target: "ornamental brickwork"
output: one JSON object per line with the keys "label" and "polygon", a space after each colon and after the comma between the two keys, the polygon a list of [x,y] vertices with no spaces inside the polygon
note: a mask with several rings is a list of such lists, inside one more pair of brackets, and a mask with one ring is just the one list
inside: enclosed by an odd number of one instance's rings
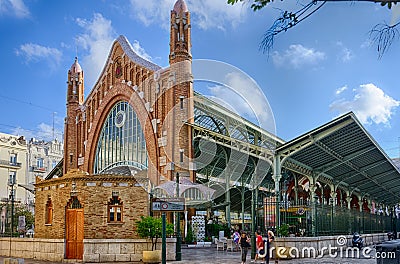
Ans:
{"label": "ornamental brickwork", "polygon": [[[127,39],[121,35],[114,41],[100,76],[88,96],[84,99],[84,71],[76,58],[68,72],[67,89],[67,114],[65,121],[64,156],[62,174],[51,174],[44,180],[36,183],[36,201],[35,236],[41,238],[66,238],[66,258],[82,258],[82,247],[83,239],[115,239],[136,238],[135,223],[142,215],[149,215],[149,190],[167,180],[174,180],[176,171],[180,173],[181,177],[188,177],[191,181],[195,181],[195,166],[190,162],[193,156],[191,127],[187,124],[193,122],[193,80],[191,68],[190,14],[183,0],[178,0],[171,13],[170,66],[164,69],[138,56],[133,50]],[[115,148],[112,142],[116,142],[122,147],[130,145],[121,143],[122,139],[129,138],[133,141],[132,151],[138,151],[139,145],[136,133],[130,136],[131,128],[123,130],[130,135],[120,134],[127,113],[123,112],[117,126],[117,120],[110,120],[110,114],[116,105],[121,102],[129,104],[136,117],[129,120],[139,120],[141,130],[134,133],[143,132],[148,164],[136,164],[130,160],[124,160],[122,152],[131,152]],[[114,210],[122,210],[122,221],[110,222],[110,215],[116,212],[107,204],[116,193],[123,204]],[[106,122],[118,131],[106,131],[106,140],[102,135]],[[108,155],[115,155],[120,164],[103,164],[110,161]],[[131,170],[130,175],[117,172],[121,163],[126,170]],[[110,142],[106,154],[102,146],[105,141]],[[96,162],[103,162],[100,170],[96,166]],[[139,175],[146,183],[137,181]],[[96,157],[99,152],[102,156]],[[83,216],[83,227],[81,221]]]}

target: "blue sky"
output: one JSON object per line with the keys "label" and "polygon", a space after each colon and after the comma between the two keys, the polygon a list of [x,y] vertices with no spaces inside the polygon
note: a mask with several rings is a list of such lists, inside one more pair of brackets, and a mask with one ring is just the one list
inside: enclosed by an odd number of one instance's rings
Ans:
{"label": "blue sky", "polygon": [[[395,42],[381,59],[377,58],[376,46],[370,42],[368,33],[375,24],[395,22],[400,12],[400,6],[390,10],[375,3],[327,3],[323,8],[306,20],[288,31],[277,36],[270,56],[261,53],[258,48],[263,33],[271,25],[282,9],[298,10],[301,1],[279,1],[255,14],[247,5],[228,6],[225,0],[186,0],[192,15],[192,54],[194,59],[210,59],[225,62],[239,68],[257,82],[267,98],[275,118],[277,136],[289,140],[351,110],[355,112],[368,131],[391,157],[399,157],[400,133],[399,111],[400,97],[398,66],[400,55],[400,41]],[[2,82],[0,92],[0,131],[47,139],[52,137],[53,119],[57,137],[61,137],[65,108],[67,72],[77,53],[85,75],[85,92],[89,93],[103,66],[112,42],[120,35],[126,36],[138,54],[161,66],[168,66],[169,40],[169,16],[175,0],[154,0],[106,1],[92,0],[80,1],[0,0],[1,68],[0,75]],[[210,85],[208,94],[218,97],[228,96]]]}

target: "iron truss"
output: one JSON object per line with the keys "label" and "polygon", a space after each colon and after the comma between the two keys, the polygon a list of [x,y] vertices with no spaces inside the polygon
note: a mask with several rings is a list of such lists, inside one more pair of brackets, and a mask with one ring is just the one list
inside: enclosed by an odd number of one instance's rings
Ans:
{"label": "iron truss", "polygon": [[[279,156],[283,168],[333,186],[336,188],[340,186],[346,190],[357,193],[363,197],[367,197],[387,205],[394,205],[400,201],[400,174],[399,170],[364,128],[353,113],[346,114],[288,142],[282,140],[223,107],[197,93],[194,100],[194,123],[188,123],[193,129],[193,136],[195,144],[195,157],[201,157],[196,160],[198,168],[198,173],[202,175],[202,182],[211,181],[222,184],[222,178],[226,177],[230,158],[242,155],[247,155],[248,159],[234,158],[235,164],[242,164],[240,171],[234,168],[229,171],[230,181],[251,186],[254,181],[254,177],[264,177],[256,180],[260,187],[272,182],[270,166],[274,161],[274,157]],[[208,152],[209,157],[215,154],[215,158],[211,163],[200,159]],[[214,149],[207,149],[203,142],[215,143]],[[258,166],[264,161],[266,166]],[[236,187],[233,183],[231,187]]]}

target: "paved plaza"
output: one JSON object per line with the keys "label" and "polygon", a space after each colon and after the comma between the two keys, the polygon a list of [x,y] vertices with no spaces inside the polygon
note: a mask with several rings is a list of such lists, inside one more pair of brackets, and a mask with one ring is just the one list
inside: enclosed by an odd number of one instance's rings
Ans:
{"label": "paved plaza", "polygon": [[[237,264],[241,263],[241,257],[240,252],[234,252],[218,251],[213,247],[209,248],[182,248],[182,261],[168,261],[167,264],[184,264],[188,263],[195,264],[219,263],[230,264]],[[278,263],[282,263],[287,264],[291,263],[308,264],[324,263],[328,264],[332,263],[351,264],[371,264],[376,263],[376,259],[356,258],[331,258],[327,256],[323,258],[306,259],[279,260]],[[62,263],[60,262],[50,262],[26,259],[25,258],[24,264],[37,264],[42,263],[53,264]],[[250,256],[250,251],[249,253],[247,263],[251,263]],[[0,263],[4,263],[4,257],[0,257]],[[270,263],[275,263],[275,261],[271,259]],[[68,263],[80,263],[78,262],[74,262],[68,261]],[[134,263],[132,262],[125,262],[125,264],[130,263]],[[374,256],[374,251],[370,253]],[[260,260],[256,263],[262,263]],[[122,264],[124,263],[118,262]]]}

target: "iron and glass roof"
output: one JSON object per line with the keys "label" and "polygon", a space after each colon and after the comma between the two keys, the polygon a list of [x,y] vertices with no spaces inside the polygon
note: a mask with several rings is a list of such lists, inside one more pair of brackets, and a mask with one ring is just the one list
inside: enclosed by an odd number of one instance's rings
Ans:
{"label": "iron and glass roof", "polygon": [[357,192],[362,196],[367,196],[375,201],[390,205],[394,205],[400,201],[400,173],[398,168],[361,124],[354,113],[350,112],[328,123],[302,135],[280,146],[276,150],[276,154],[281,156],[285,167],[285,160],[289,163],[293,163],[308,170],[311,175],[317,179],[322,179],[337,186],[342,186]]}

